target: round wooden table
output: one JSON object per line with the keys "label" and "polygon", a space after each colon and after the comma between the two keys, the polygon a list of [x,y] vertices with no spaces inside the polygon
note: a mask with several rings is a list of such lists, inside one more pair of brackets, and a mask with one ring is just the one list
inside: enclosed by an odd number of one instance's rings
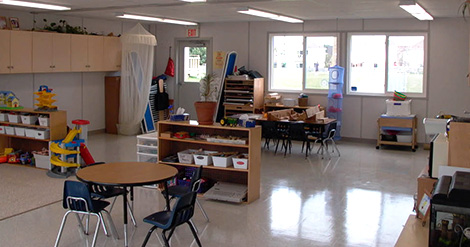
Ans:
{"label": "round wooden table", "polygon": [[[79,180],[88,183],[100,185],[124,187],[127,192],[127,187],[139,186],[163,183],[165,190],[167,190],[167,181],[174,177],[178,173],[177,169],[171,166],[167,165],[145,162],[118,162],[116,163],[109,163],[90,166],[77,171],[76,176]],[[123,194],[124,230],[124,238],[125,246],[128,246],[127,237],[127,198],[126,194]],[[170,208],[168,195],[165,196],[167,207]]]}

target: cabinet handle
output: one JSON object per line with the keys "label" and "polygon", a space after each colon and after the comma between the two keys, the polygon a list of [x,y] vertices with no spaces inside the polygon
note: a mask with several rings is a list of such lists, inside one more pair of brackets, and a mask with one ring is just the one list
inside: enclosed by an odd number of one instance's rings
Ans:
{"label": "cabinet handle", "polygon": [[48,67],[53,68],[52,64],[51,66]]}

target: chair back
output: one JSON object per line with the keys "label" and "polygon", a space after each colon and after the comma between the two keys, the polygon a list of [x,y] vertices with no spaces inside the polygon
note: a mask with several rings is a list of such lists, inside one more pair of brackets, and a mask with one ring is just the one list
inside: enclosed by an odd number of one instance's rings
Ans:
{"label": "chair back", "polygon": [[289,135],[290,139],[295,140],[303,141],[308,139],[308,134],[305,128],[305,127],[304,123],[290,123],[289,131]]}
{"label": "chair back", "polygon": [[190,189],[191,191],[196,192],[199,190],[201,181],[202,173],[203,166],[199,166],[194,172],[191,178]]}
{"label": "chair back", "polygon": [[196,199],[197,193],[193,191],[186,194],[179,198],[172,212],[171,217],[169,223],[169,228],[175,227],[182,224],[187,222],[193,217],[194,211],[194,207]]}
{"label": "chair back", "polygon": [[75,181],[65,181],[64,183],[63,202],[63,206],[65,209],[69,209],[77,211],[89,212],[94,210],[91,197],[90,192],[87,185],[81,182]]}
{"label": "chair back", "polygon": [[289,134],[290,123],[287,121],[277,121],[276,124],[276,134],[278,138],[287,138]]}
{"label": "chair back", "polygon": [[323,137],[326,139],[330,139],[334,137],[336,132],[337,123],[335,121],[334,123],[330,123],[328,126],[328,128],[326,132],[324,133]]}
{"label": "chair back", "polygon": [[276,122],[272,121],[262,121],[262,137],[267,138],[272,138],[276,137]]}

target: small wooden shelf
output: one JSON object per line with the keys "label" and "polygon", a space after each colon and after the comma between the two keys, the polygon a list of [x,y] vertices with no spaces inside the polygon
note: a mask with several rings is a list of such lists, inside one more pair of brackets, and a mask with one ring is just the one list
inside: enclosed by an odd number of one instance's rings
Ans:
{"label": "small wooden shelf", "polygon": [[[224,100],[225,116],[242,113],[252,113],[261,112],[263,107],[264,99],[264,78],[247,79],[249,80],[239,79],[229,79],[229,78],[225,80]],[[229,104],[228,102],[246,103],[242,105]],[[238,102],[237,99],[246,101],[251,100],[250,102]]]}
{"label": "small wooden shelf", "polygon": [[160,140],[164,140],[180,142],[191,143],[205,145],[210,145],[223,146],[232,147],[245,148],[249,148],[249,145],[245,144],[237,144],[223,143],[211,142],[200,140],[193,140],[183,139],[173,138],[163,137],[159,137]]}
{"label": "small wooden shelf", "polygon": [[[169,156],[174,155],[181,151],[189,149],[198,149],[203,148],[211,151],[228,152],[234,151],[248,154],[248,169],[236,169],[233,167],[219,167],[211,165],[207,166],[203,166],[203,177],[217,181],[242,184],[247,186],[246,203],[250,203],[256,200],[260,197],[260,177],[261,155],[261,127],[257,126],[253,128],[231,127],[226,127],[218,125],[198,125],[194,122],[182,122],[158,121],[158,163],[175,166],[188,167],[198,167],[194,164],[190,164],[174,162],[166,162],[161,160]],[[175,133],[180,131],[184,131],[198,135],[202,134],[228,136],[235,136],[247,139],[247,144],[236,144],[209,142],[201,140],[191,140],[163,137],[162,138],[161,134],[169,131]]]}
{"label": "small wooden shelf", "polygon": [[[397,117],[383,115],[377,120],[378,126],[378,132],[376,149],[379,149],[381,145],[389,145],[406,146],[410,146],[413,152],[416,151],[417,145],[417,120],[416,116],[404,117],[397,116]],[[411,132],[411,142],[406,142],[386,141],[382,140],[382,131],[384,128],[401,130]]]}

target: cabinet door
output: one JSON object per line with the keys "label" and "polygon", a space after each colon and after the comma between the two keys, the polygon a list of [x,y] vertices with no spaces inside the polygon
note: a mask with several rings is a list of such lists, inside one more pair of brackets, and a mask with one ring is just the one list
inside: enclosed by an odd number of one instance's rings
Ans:
{"label": "cabinet door", "polygon": [[118,71],[120,70],[121,62],[121,55],[122,51],[120,39],[117,37],[103,37],[104,39],[104,70],[107,71]]}
{"label": "cabinet door", "polygon": [[10,31],[8,30],[0,30],[0,73],[10,73]]}
{"label": "cabinet door", "polygon": [[11,64],[12,68],[11,69],[11,73],[32,73],[32,32],[28,31],[11,31]]}
{"label": "cabinet door", "polygon": [[53,72],[53,61],[52,57],[54,46],[53,48],[52,35],[48,33],[37,32],[33,32],[33,57],[32,66],[33,72]]}
{"label": "cabinet door", "polygon": [[89,36],[88,39],[88,64],[89,66],[88,71],[103,71],[103,45],[104,45],[102,36]]}
{"label": "cabinet door", "polygon": [[71,71],[76,71],[78,72],[83,71],[87,71],[88,69],[88,63],[87,61],[88,59],[87,36],[83,35],[71,35]]}
{"label": "cabinet door", "polygon": [[71,67],[71,35],[69,34],[53,34],[53,52],[52,50],[53,58],[53,66],[54,72],[66,72],[70,71]]}

